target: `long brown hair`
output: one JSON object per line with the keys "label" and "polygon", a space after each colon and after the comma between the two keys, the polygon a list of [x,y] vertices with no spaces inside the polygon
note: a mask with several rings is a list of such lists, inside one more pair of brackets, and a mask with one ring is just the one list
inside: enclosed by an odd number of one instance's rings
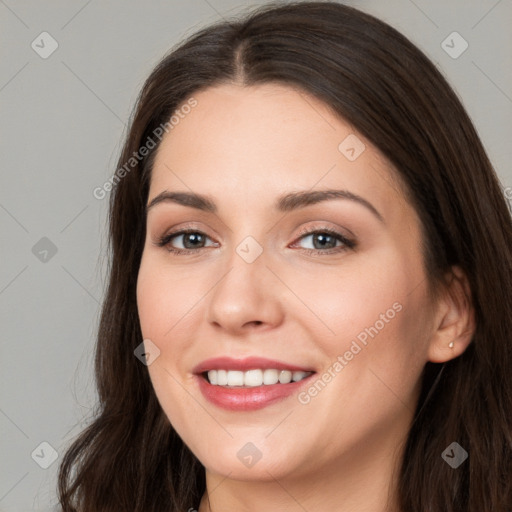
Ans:
{"label": "long brown hair", "polygon": [[[330,2],[303,2],[263,6],[242,20],[217,23],[191,36],[163,59],[149,76],[137,101],[118,167],[124,166],[183,103],[200,90],[223,83],[235,82],[246,85],[276,82],[296,87],[322,100],[376,146],[397,169],[409,199],[420,216],[423,230],[425,264],[430,283],[437,286],[443,274],[457,264],[469,278],[477,329],[466,352],[444,365],[427,362],[423,377],[423,388],[408,439],[398,483],[401,510],[405,512],[510,512],[512,504],[512,222],[501,186],[469,117],[450,86],[427,57],[395,29],[360,10]],[[59,496],[64,512],[135,512],[182,511],[197,507],[205,489],[204,468],[177,435],[158,403],[145,366],[133,355],[142,338],[136,304],[136,283],[145,237],[145,207],[156,146],[117,180],[110,198],[110,265],[108,290],[103,305],[96,348],[95,369],[99,400],[96,415],[64,455],[59,474]],[[469,458],[455,470],[440,455],[454,440],[468,452]]]}

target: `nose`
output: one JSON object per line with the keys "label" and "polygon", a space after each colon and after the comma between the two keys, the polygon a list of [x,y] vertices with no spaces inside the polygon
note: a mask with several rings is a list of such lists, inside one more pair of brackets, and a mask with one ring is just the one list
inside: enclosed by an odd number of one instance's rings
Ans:
{"label": "nose", "polygon": [[284,317],[283,298],[285,292],[282,284],[266,266],[267,260],[264,251],[255,261],[248,263],[234,251],[226,266],[226,271],[208,295],[207,320],[214,328],[233,335],[241,335],[258,330],[265,330],[277,327],[282,323]]}

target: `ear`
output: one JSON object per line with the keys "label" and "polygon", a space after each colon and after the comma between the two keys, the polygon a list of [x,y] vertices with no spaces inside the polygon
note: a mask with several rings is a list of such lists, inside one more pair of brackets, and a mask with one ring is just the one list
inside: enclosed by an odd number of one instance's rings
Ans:
{"label": "ear", "polygon": [[430,362],[441,363],[455,358],[464,352],[471,342],[475,329],[475,319],[474,310],[469,283],[466,274],[456,265],[447,276],[446,285],[439,300],[435,318],[434,333],[430,341],[428,351],[428,358]]}

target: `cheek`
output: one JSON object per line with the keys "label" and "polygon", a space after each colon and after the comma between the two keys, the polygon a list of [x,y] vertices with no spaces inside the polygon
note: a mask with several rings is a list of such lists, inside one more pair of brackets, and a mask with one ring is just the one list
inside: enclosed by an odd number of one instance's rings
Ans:
{"label": "cheek", "polygon": [[[295,277],[296,293],[309,308],[295,306],[294,320],[302,324],[323,354],[326,368],[332,367],[342,357],[343,372],[358,389],[384,385],[372,374],[372,370],[394,388],[403,389],[406,383],[413,388],[427,359],[426,352],[429,329],[427,307],[426,281],[419,256],[415,259],[391,250],[386,250],[367,258],[356,258],[330,270],[328,276],[325,270],[320,268],[306,277]],[[292,282],[290,273],[287,281]]]}
{"label": "cheek", "polygon": [[[165,272],[160,262],[143,255],[137,281],[137,305],[142,334],[144,339],[148,339],[158,347],[160,354],[148,368],[149,375],[156,395],[170,422],[177,428],[185,429],[185,419],[183,413],[190,397],[184,390],[185,377],[180,370],[179,362],[183,359],[185,344],[180,345],[179,340],[191,326],[187,314],[193,306],[190,287],[185,287],[181,290],[182,283],[177,278],[170,278],[176,273]],[[196,411],[189,411],[193,416]]]}
{"label": "cheek", "polygon": [[323,287],[316,286],[312,280],[309,286],[311,303],[321,320],[306,313],[302,318],[309,317],[309,321],[299,320],[309,332],[312,341],[323,354],[323,370],[317,378],[326,382],[325,386],[316,382],[300,396],[300,403],[305,404],[316,418],[324,418],[323,436],[334,437],[342,429],[344,438],[354,443],[380,428],[393,429],[397,419],[414,410],[420,376],[426,360],[424,348],[426,337],[424,307],[426,296],[424,287],[420,286],[413,290],[411,278],[399,265],[385,265],[385,259],[381,265],[367,266],[367,272],[339,274],[337,279],[326,280]]}
{"label": "cheek", "polygon": [[208,289],[206,281],[175,269],[168,269],[164,262],[160,261],[160,255],[143,257],[140,268],[137,283],[137,306],[142,332],[144,337],[157,340],[161,343],[174,337],[177,331],[184,330],[194,315],[194,311],[204,296]]}
{"label": "cheek", "polygon": [[381,254],[378,258],[354,258],[336,267],[311,269],[308,274],[302,273],[294,276],[292,270],[287,277],[287,281],[294,282],[294,290],[301,303],[294,306],[297,319],[302,318],[301,322],[308,321],[311,329],[325,341],[331,340],[334,347],[338,348],[339,341],[355,338],[358,334],[375,325],[380,330],[397,316],[397,311],[401,306],[410,291],[408,283],[412,280],[390,255]]}
{"label": "cheek", "polygon": [[164,305],[158,298],[162,293],[162,284],[146,267],[142,262],[139,272],[137,283],[137,307],[142,333],[144,338],[153,338],[158,331],[159,325],[162,321],[162,316]]}

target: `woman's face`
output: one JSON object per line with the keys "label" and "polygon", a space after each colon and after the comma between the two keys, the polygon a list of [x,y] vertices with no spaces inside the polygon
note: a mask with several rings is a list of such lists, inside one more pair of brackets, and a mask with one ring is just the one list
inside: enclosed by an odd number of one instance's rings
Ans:
{"label": "woman's face", "polygon": [[[248,87],[221,85],[193,95],[197,102],[164,137],[155,160],[148,200],[147,235],[138,279],[137,297],[141,326],[147,350],[155,356],[147,367],[159,402],[176,431],[209,472],[241,479],[270,479],[324,474],[347,467],[367,467],[369,461],[389,461],[408,431],[419,392],[420,374],[428,358],[428,349],[434,328],[420,246],[420,224],[416,213],[403,196],[386,160],[367,140],[329,110],[321,101],[284,85],[270,84]],[[205,380],[207,370],[213,383]],[[187,229],[190,234],[174,234]]]}

